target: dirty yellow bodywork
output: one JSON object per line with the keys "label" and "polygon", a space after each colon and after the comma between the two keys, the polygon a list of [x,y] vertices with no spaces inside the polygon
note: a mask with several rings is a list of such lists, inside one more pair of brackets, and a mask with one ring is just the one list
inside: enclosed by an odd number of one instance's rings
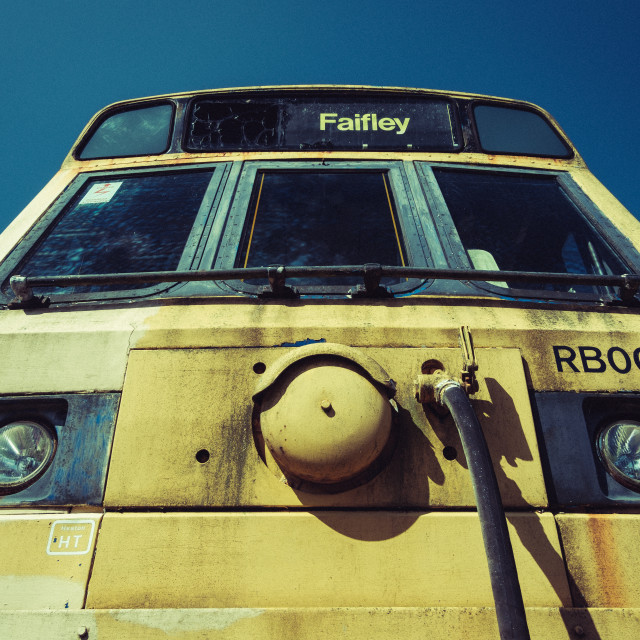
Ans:
{"label": "dirty yellow bodywork", "polygon": [[[463,358],[457,341],[461,325],[471,328],[478,367],[478,390],[471,399],[488,444],[505,510],[532,639],[632,640],[640,628],[640,514],[630,511],[556,513],[551,507],[531,396],[532,392],[640,392],[640,364],[623,373],[610,366],[599,374],[557,367],[553,346],[619,348],[631,356],[640,346],[640,316],[635,308],[575,307],[484,298],[419,296],[395,299],[258,301],[228,296],[190,300],[165,298],[129,304],[82,305],[63,310],[0,311],[0,340],[3,356],[20,365],[0,368],[0,395],[121,393],[102,508],[93,509],[0,510],[0,638],[178,639],[315,638],[387,639],[462,638],[485,640],[499,637],[486,557],[470,477],[459,436],[450,415],[416,402],[414,380],[435,362],[450,375],[459,377]],[[367,480],[333,492],[289,482],[260,438],[260,398],[254,398],[261,381],[289,353],[308,343],[344,345],[375,361],[395,383],[391,444],[385,447],[386,463]],[[268,159],[374,159],[439,162],[565,171],[640,252],[639,224],[590,173],[577,153],[569,160],[469,153],[311,152],[184,153],[150,157],[78,161],[70,153],[58,175],[0,237],[0,256],[5,256],[79,172]]]}
{"label": "dirty yellow bodywork", "polygon": [[[81,353],[84,335],[97,343],[128,344],[131,347],[125,359],[119,353],[122,396],[91,577],[88,566],[61,573],[43,570],[52,517],[28,522],[41,528],[29,552],[37,577],[3,582],[10,609],[51,608],[44,616],[27,611],[2,618],[6,630],[27,619],[36,630],[45,621],[62,635],[70,619],[102,637],[320,637],[334,628],[336,637],[498,637],[481,535],[459,439],[449,417],[424,409],[414,399],[414,379],[425,361],[438,360],[448,371],[459,371],[461,358],[456,329],[465,320],[472,327],[478,367],[479,392],[472,399],[487,439],[506,510],[532,638],[575,638],[575,627],[592,630],[585,637],[635,638],[638,515],[555,515],[550,513],[528,391],[640,389],[638,376],[553,371],[551,344],[598,344],[604,350],[612,343],[633,351],[638,317],[628,311],[547,311],[488,307],[480,300],[453,307],[433,302],[295,303],[286,309],[272,302],[259,307],[231,302],[176,307],[170,303],[116,314],[77,310],[56,329],[54,312],[35,319],[50,330],[37,332],[38,340],[52,344],[48,357],[36,352],[30,366],[46,370],[45,361],[66,343],[78,345],[76,370],[68,373],[64,384],[79,391],[111,388],[117,366],[102,373],[104,382],[86,384],[96,364]],[[254,444],[252,396],[271,364],[296,347],[270,346],[310,338],[345,342],[378,362],[397,383],[398,441],[393,459],[371,482],[337,494],[309,493],[293,489],[265,463]],[[73,618],[61,618],[54,611],[64,606],[52,592],[69,599],[69,607],[84,607]],[[6,516],[26,550],[29,540],[19,515]],[[59,376],[51,376],[36,390],[42,392],[61,388]],[[458,459],[444,457],[445,446],[458,450]],[[195,459],[203,448],[211,454],[206,464]],[[29,373],[16,370],[17,386]],[[265,374],[256,373],[253,365],[265,364]],[[28,334],[12,334],[28,345]]]}
{"label": "dirty yellow bodywork", "polygon": [[[263,462],[253,441],[251,426],[254,403],[251,398],[258,377],[252,369],[257,361],[269,365],[282,355],[282,348],[226,348],[222,349],[172,349],[132,350],[129,360],[105,500],[109,507],[158,506],[254,507],[264,505],[284,507],[303,506],[327,506],[422,508],[437,506],[473,507],[474,500],[468,474],[460,460],[446,460],[442,450],[449,445],[461,452],[461,445],[450,417],[427,414],[414,398],[413,380],[423,362],[435,357],[455,371],[460,357],[458,349],[365,348],[361,351],[381,363],[398,384],[398,453],[377,477],[358,488],[334,494],[306,493],[283,483]],[[483,374],[475,403],[498,465],[503,500],[508,507],[545,506],[547,501],[520,353],[517,349],[477,349],[478,359]],[[204,464],[197,463],[196,453],[205,447],[212,457]],[[511,371],[508,380],[499,375],[504,370]]]}
{"label": "dirty yellow bodywork", "polygon": [[640,567],[640,556],[637,543],[640,535],[640,514],[561,514],[557,516],[558,527],[563,540],[568,573],[583,607],[640,608],[640,587],[637,578]]}
{"label": "dirty yellow bodywork", "polygon": [[[476,513],[367,512],[309,512],[234,513],[106,514],[100,536],[100,553],[96,556],[87,601],[88,608],[167,608],[175,604],[205,608],[304,607],[391,607],[448,606],[493,607],[486,560]],[[570,596],[553,517],[549,514],[510,514],[516,559],[522,580],[523,594],[526,606],[570,606]]]}
{"label": "dirty yellow bodywork", "polygon": [[34,513],[4,513],[0,510],[0,566],[2,570],[0,577],[0,618],[6,610],[23,609],[81,609],[84,603],[86,589],[95,547],[95,541],[102,514]]}

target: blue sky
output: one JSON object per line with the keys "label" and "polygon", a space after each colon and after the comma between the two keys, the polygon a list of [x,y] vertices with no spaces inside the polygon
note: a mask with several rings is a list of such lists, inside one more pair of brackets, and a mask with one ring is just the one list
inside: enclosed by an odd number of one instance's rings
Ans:
{"label": "blue sky", "polygon": [[9,3],[3,7],[0,40],[3,46],[0,79],[5,95],[4,117],[0,121],[4,152],[0,158],[3,201],[0,206],[1,231],[53,176],[77,136],[94,113],[111,102],[134,97],[198,89],[265,84],[340,83],[405,86],[475,92],[528,100],[544,107],[556,117],[598,178],[636,215],[640,218],[640,171],[635,153],[636,107],[640,93],[640,4],[639,0],[487,1],[364,1],[220,0],[216,1],[114,0],[107,2],[53,0]]}

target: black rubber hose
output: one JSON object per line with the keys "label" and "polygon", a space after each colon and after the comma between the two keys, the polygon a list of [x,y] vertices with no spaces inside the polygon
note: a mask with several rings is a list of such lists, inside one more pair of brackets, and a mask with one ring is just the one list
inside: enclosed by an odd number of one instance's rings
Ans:
{"label": "black rubber hose", "polygon": [[501,640],[526,640],[530,638],[518,576],[504,511],[494,470],[482,429],[469,399],[462,387],[455,380],[439,384],[439,402],[449,409],[459,432],[472,481],[487,559]]}

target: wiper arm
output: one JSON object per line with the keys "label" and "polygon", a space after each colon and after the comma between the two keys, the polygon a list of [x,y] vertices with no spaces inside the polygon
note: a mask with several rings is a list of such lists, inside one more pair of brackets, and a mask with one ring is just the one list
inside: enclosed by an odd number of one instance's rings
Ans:
{"label": "wiper arm", "polygon": [[286,286],[286,279],[299,277],[316,278],[347,276],[359,276],[364,278],[365,286],[360,293],[364,295],[376,295],[375,291],[380,291],[380,279],[386,277],[415,278],[425,280],[490,281],[513,281],[525,283],[619,287],[620,303],[631,304],[640,287],[640,274],[606,275],[463,269],[447,269],[405,266],[385,266],[377,264],[330,266],[281,266],[203,270],[73,275],[43,276],[12,276],[9,281],[16,298],[9,303],[9,308],[28,308],[48,306],[49,298],[35,297],[33,287],[64,287],[90,285],[126,285],[208,281],[243,280],[259,278],[269,279],[271,296],[288,297],[295,294],[295,290]]}

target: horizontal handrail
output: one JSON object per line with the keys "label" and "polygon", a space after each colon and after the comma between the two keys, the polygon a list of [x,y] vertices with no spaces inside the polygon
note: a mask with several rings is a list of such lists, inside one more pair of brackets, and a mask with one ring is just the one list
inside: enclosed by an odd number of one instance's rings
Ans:
{"label": "horizontal handrail", "polygon": [[359,265],[323,266],[289,266],[277,265],[266,267],[196,270],[71,275],[29,276],[14,275],[10,279],[10,285],[16,296],[16,303],[26,303],[33,298],[33,287],[64,287],[88,285],[121,285],[213,281],[244,280],[262,278],[268,280],[273,291],[283,290],[286,279],[302,277],[321,278],[347,276],[359,276],[364,278],[367,291],[378,286],[381,278],[389,277],[413,278],[425,280],[486,281],[511,281],[526,283],[620,287],[620,298],[626,302],[631,301],[640,287],[640,274],[605,275],[561,273],[463,269],[449,269],[409,266],[393,266],[374,264]]}

